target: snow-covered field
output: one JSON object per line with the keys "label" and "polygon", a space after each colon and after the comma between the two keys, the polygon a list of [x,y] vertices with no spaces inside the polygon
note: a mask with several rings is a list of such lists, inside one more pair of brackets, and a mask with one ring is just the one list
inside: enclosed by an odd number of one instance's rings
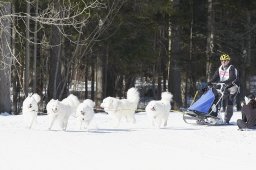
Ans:
{"label": "snow-covered field", "polygon": [[[256,131],[238,131],[236,125],[222,126],[208,126],[190,125],[183,122],[181,113],[175,112],[171,112],[169,118],[168,127],[164,129],[157,129],[150,127],[144,111],[136,114],[137,123],[134,125],[130,125],[123,122],[119,128],[113,128],[109,122],[108,114],[100,113],[96,114],[89,128],[89,131],[81,131],[75,118],[71,116],[68,127],[68,131],[61,131],[55,126],[51,132],[47,130],[48,121],[47,116],[39,116],[37,125],[32,128],[31,130],[24,128],[22,116],[0,116],[0,170],[177,170],[185,169],[206,170],[210,170],[248,168],[252,169],[255,167],[256,153]],[[235,123],[237,119],[241,117],[240,112],[235,113],[231,121]]]}

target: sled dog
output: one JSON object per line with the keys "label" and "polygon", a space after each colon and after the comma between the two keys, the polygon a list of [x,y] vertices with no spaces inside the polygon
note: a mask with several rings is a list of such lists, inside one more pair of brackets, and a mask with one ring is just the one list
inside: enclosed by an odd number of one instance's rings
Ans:
{"label": "sled dog", "polygon": [[66,130],[67,128],[68,121],[69,117],[73,114],[75,115],[76,111],[77,108],[80,103],[78,99],[75,95],[71,94],[69,96],[61,101],[53,99],[51,99],[48,103],[46,107],[48,116],[49,116],[49,124],[48,129],[51,130],[53,125],[55,122],[56,121],[59,123],[60,127],[62,130]]}
{"label": "sled dog", "polygon": [[121,118],[126,118],[126,121],[131,123],[135,123],[136,122],[135,117],[135,111],[136,111],[139,100],[139,93],[137,89],[135,88],[130,88],[127,92],[127,98],[125,99],[118,99],[113,97],[109,97],[105,98],[101,104],[101,107],[105,109],[103,110],[108,113],[112,119],[115,125],[115,126],[119,126],[120,122],[123,119]]}
{"label": "sled dog", "polygon": [[22,108],[22,112],[24,119],[25,125],[29,128],[31,128],[36,121],[38,113],[38,103],[40,102],[41,98],[37,93],[34,93],[34,94],[27,97],[23,102]]}
{"label": "sled dog", "polygon": [[152,126],[160,128],[161,127],[166,127],[167,125],[168,118],[171,107],[171,105],[170,103],[172,100],[173,95],[169,92],[163,92],[161,95],[161,100],[154,100],[149,102],[145,109],[148,117],[150,121],[152,124]]}

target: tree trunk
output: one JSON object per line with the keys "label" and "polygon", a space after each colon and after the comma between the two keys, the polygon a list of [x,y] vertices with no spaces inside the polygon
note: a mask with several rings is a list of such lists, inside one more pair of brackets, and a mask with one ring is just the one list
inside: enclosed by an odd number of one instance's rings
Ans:
{"label": "tree trunk", "polygon": [[99,53],[97,57],[96,66],[96,98],[95,100],[96,106],[99,106],[102,100],[103,96],[103,65],[102,58],[103,52],[100,50],[102,50],[101,47],[99,47],[100,49]]}
{"label": "tree trunk", "polygon": [[[181,48],[179,28],[178,24],[172,23],[173,27],[171,25],[171,21],[169,24],[169,69],[169,74],[168,87],[169,91],[173,94],[174,97],[175,107],[179,107],[182,105],[181,94],[181,76],[180,74],[181,70],[177,62],[178,59],[181,54]],[[179,8],[179,0],[173,0],[174,8],[175,9]]]}
{"label": "tree trunk", "polygon": [[[187,65],[188,65],[188,66],[186,70],[185,87],[185,95],[184,100],[185,98],[184,104],[185,102],[185,107],[188,107],[188,101],[189,93],[192,83],[191,85],[192,73],[193,66],[192,68],[192,63],[193,59],[192,61],[193,44],[193,26],[194,22],[193,13],[194,12],[193,9],[193,1],[190,2],[191,10],[191,15],[190,30],[189,47],[189,58],[188,62],[189,61]],[[190,82],[189,84],[187,83]]]}
{"label": "tree trunk", "polygon": [[115,94],[116,84],[116,82],[115,84],[117,78],[112,66],[109,66],[109,64],[107,64],[107,68],[106,70],[107,74],[107,78],[105,79],[107,79],[106,84],[107,88],[106,86],[106,97],[109,96],[113,96]]}
{"label": "tree trunk", "polygon": [[[4,112],[11,113],[11,100],[10,96],[11,96],[10,92],[11,84],[11,65],[12,61],[11,52],[9,47],[11,47],[11,22],[10,24],[11,19],[6,17],[1,19],[2,27],[0,31],[1,31],[0,40],[0,62],[1,60],[0,69],[0,93],[1,91],[0,100],[0,113]],[[3,5],[4,10],[2,10],[7,12],[2,14],[3,15],[12,13],[11,12],[11,3],[10,3]]]}
{"label": "tree trunk", "polygon": [[25,64],[24,81],[24,90],[25,96],[28,96],[29,81],[30,75],[30,34],[29,36],[30,30],[30,17],[29,19],[30,13],[30,0],[28,0],[26,4],[27,5],[26,12],[27,13],[26,16],[27,16],[26,21],[26,45],[25,60]]}
{"label": "tree trunk", "polygon": [[95,80],[95,62],[93,58],[93,56],[91,56],[92,58],[91,57],[92,62],[91,69],[91,99],[94,100],[95,98],[94,88]]}
{"label": "tree trunk", "polygon": [[208,0],[208,19],[207,23],[208,33],[207,39],[206,54],[207,59],[206,70],[206,76],[208,81],[209,81],[211,77],[213,72],[213,68],[212,64],[211,57],[213,53],[214,43],[213,44],[214,38],[214,23],[213,6],[213,0]]}
{"label": "tree trunk", "polygon": [[104,70],[104,74],[103,78],[104,76],[103,87],[104,85],[103,94],[103,98],[107,97],[107,88],[108,82],[107,84],[108,80],[108,65],[109,51],[109,43],[107,43],[106,49],[105,62],[103,62],[104,67],[103,65]]}
{"label": "tree trunk", "polygon": [[[158,52],[159,56],[158,54],[157,69],[157,92],[156,96],[159,101],[161,99],[162,85],[162,77],[161,79],[163,71],[162,68],[162,64],[161,60],[162,62],[161,50],[161,46],[159,46],[158,50],[159,50]],[[160,37],[161,36],[157,37],[160,38]]]}
{"label": "tree trunk", "polygon": [[[12,66],[12,88],[12,101],[13,99],[12,106],[12,110],[13,114],[17,115],[18,113],[18,86],[19,88],[18,82],[19,84],[18,75],[18,70],[16,68],[16,63],[14,59],[14,62]],[[16,38],[16,32],[15,27],[14,27],[16,23],[15,21],[15,17],[13,17],[12,20],[13,20],[12,25],[12,46],[11,44],[12,52],[13,56],[16,56],[16,46],[15,42]],[[12,5],[12,13],[15,13],[15,5]],[[15,0],[13,0],[12,4],[15,4]]]}
{"label": "tree trunk", "polygon": [[[247,32],[247,53],[246,66],[250,66],[251,62],[252,45],[252,33],[251,30],[248,34]],[[251,19],[251,14],[249,10],[247,10],[247,23],[248,29],[251,29],[251,24],[252,26]]]}
{"label": "tree trunk", "polygon": [[88,82],[89,68],[88,60],[88,56],[86,56],[85,63],[85,74],[84,79],[85,85],[84,89],[85,87],[85,93],[84,96],[85,94],[85,99],[88,99]]}
{"label": "tree trunk", "polygon": [[[53,27],[52,25],[50,45],[51,43],[52,47],[50,50],[49,67],[49,73],[48,94],[48,99],[57,99],[61,100],[66,97],[67,81],[64,76],[68,76],[66,72],[66,67],[64,67],[63,62],[64,64],[64,59],[62,51],[63,41],[62,35],[58,27],[59,26],[53,25]],[[56,1],[54,5],[56,6],[56,10],[60,8],[60,2]]]}
{"label": "tree trunk", "polygon": [[[34,32],[34,53],[33,60],[34,58],[33,63],[33,93],[35,93],[38,91],[36,90],[37,84],[37,33],[38,29],[37,31],[38,28],[37,23],[38,25],[37,21],[35,21]],[[38,0],[36,0],[35,3],[36,3],[35,8],[35,17],[39,16],[38,15]]]}
{"label": "tree trunk", "polygon": [[63,96],[62,92],[63,86],[63,78],[61,72],[62,63],[61,56],[61,50],[62,46],[61,45],[62,43],[61,38],[62,40],[61,34],[58,29],[57,26],[52,26],[52,30],[51,43],[53,46],[50,50],[50,56],[48,66],[49,64],[49,74],[48,93],[48,98],[49,100],[53,98],[54,99],[62,99],[66,96]]}

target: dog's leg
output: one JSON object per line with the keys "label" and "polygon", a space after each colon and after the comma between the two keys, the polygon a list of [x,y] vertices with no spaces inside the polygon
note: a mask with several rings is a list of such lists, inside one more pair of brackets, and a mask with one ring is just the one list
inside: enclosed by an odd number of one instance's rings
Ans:
{"label": "dog's leg", "polygon": [[65,118],[62,123],[62,130],[66,131],[67,127],[67,120]]}
{"label": "dog's leg", "polygon": [[152,117],[151,119],[153,119],[151,121],[153,122],[151,122],[153,127],[155,127],[156,123],[155,122],[155,118]]}
{"label": "dog's leg", "polygon": [[87,120],[85,123],[85,127],[87,130],[89,125],[90,121],[90,120]]}
{"label": "dog's leg", "polygon": [[35,115],[33,115],[33,116],[30,123],[29,128],[30,129],[31,129],[33,124],[34,124],[35,119]]}
{"label": "dog's leg", "polygon": [[65,117],[63,123],[63,130],[66,131],[67,130],[68,120],[69,117]]}
{"label": "dog's leg", "polygon": [[84,129],[83,128],[83,119],[81,119],[80,122],[80,130]]}
{"label": "dog's leg", "polygon": [[126,121],[133,124],[137,123],[136,122],[135,116],[133,112],[132,112],[128,114],[126,118],[127,118],[128,121]]}
{"label": "dog's leg", "polygon": [[89,121],[85,121],[84,125],[84,129],[88,129],[89,123]]}
{"label": "dog's leg", "polygon": [[168,111],[165,115],[164,120],[163,118],[164,122],[164,127],[168,126],[167,125],[169,115]]}
{"label": "dog's leg", "polygon": [[32,120],[28,128],[31,129],[32,127],[33,122]]}
{"label": "dog's leg", "polygon": [[132,115],[132,123],[135,124],[136,122],[135,115]]}
{"label": "dog's leg", "polygon": [[52,130],[51,129],[56,119],[56,117],[55,116],[51,116],[50,123],[48,129],[48,130]]}
{"label": "dog's leg", "polygon": [[62,121],[60,126],[62,130],[65,130],[65,125],[64,120]]}
{"label": "dog's leg", "polygon": [[159,118],[156,118],[156,123],[157,127],[156,125],[157,128],[161,128],[162,122],[163,121]]}
{"label": "dog's leg", "polygon": [[130,121],[130,120],[128,116],[128,115],[125,114],[124,117],[127,123],[128,122]]}
{"label": "dog's leg", "polygon": [[164,123],[164,127],[168,126],[167,125],[167,119],[165,119]]}

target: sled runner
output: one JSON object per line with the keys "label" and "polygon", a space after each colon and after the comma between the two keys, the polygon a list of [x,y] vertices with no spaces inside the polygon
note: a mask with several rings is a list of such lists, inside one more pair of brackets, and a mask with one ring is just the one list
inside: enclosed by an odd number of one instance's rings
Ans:
{"label": "sled runner", "polygon": [[183,118],[184,122],[189,124],[208,125],[218,125],[223,124],[223,122],[219,115],[224,94],[225,87],[225,83],[217,83],[212,85],[214,86],[208,89],[202,96],[187,109],[182,111],[183,113]]}

